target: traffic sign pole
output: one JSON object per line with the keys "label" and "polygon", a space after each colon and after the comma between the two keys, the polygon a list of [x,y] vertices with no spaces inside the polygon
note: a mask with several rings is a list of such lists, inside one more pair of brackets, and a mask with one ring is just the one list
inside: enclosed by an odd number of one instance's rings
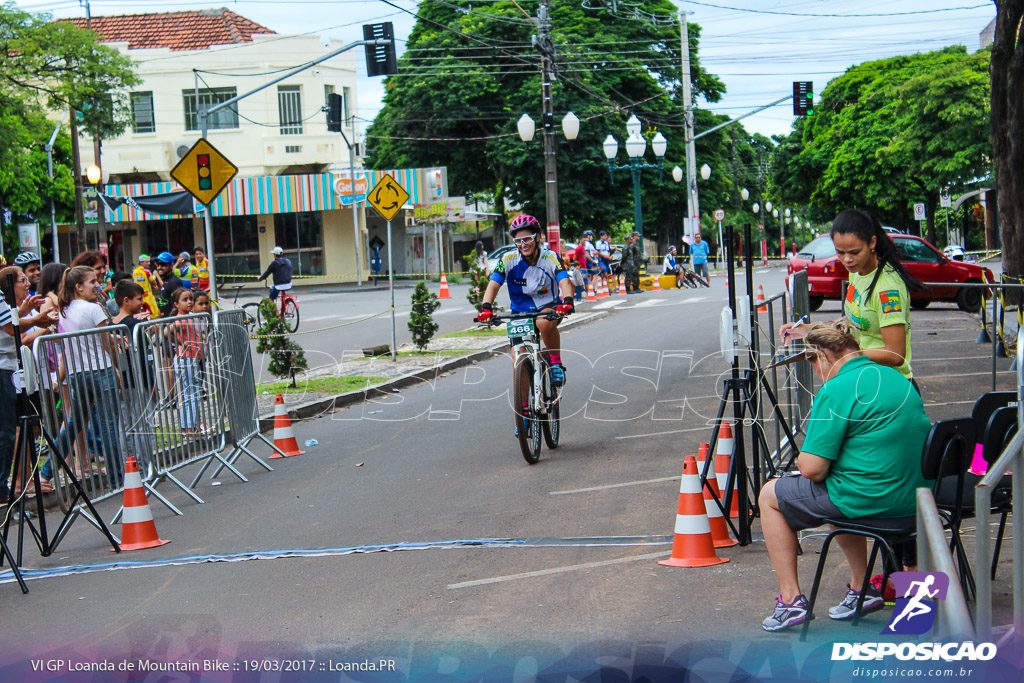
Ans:
{"label": "traffic sign pole", "polygon": [[211,206],[208,204],[204,204],[204,234],[206,245],[206,250],[208,255],[207,262],[211,301],[215,303],[218,302],[218,290],[217,286],[215,261],[213,247]]}
{"label": "traffic sign pole", "polygon": [[396,322],[394,285],[393,276],[392,243],[392,221],[389,219],[387,223],[387,238],[388,258],[389,262],[388,271],[389,286],[391,301],[391,353],[393,362],[397,359]]}

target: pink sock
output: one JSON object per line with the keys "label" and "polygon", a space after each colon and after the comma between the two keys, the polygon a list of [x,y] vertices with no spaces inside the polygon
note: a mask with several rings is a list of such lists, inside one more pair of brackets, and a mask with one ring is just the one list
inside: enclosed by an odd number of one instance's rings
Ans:
{"label": "pink sock", "polygon": [[557,353],[551,353],[550,355],[551,363],[554,364],[561,364],[561,358],[560,353],[556,354]]}

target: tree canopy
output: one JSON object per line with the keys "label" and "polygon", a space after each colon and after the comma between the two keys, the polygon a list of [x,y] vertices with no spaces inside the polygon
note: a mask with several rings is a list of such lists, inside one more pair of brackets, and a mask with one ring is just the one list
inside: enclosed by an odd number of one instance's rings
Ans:
{"label": "tree canopy", "polygon": [[[122,133],[129,121],[126,99],[112,95],[138,82],[128,57],[115,50],[99,44],[97,35],[67,22],[52,22],[47,15],[34,15],[17,9],[11,4],[0,5],[0,205],[16,214],[35,214],[43,211],[53,196],[63,217],[73,210],[73,180],[69,138],[65,133],[57,138],[54,151],[55,180],[51,183],[47,171],[45,147],[55,125],[45,114],[73,108],[82,112],[82,124],[87,131],[107,138]],[[10,245],[17,243],[4,224],[0,213],[0,228],[5,228],[4,243]]]}
{"label": "tree canopy", "polygon": [[[499,207],[506,196],[526,212],[544,216],[540,54],[530,41],[538,28],[513,2],[425,1],[419,4],[419,16],[399,65],[399,73],[386,80],[384,106],[367,133],[369,167],[447,165],[451,194],[490,194]],[[586,228],[603,227],[630,220],[632,208],[629,173],[619,172],[612,183],[601,146],[609,132],[620,141],[619,165],[624,163],[625,120],[634,112],[641,120],[648,140],[660,130],[669,141],[664,176],[646,170],[642,184],[646,230],[678,236],[685,211],[685,189],[672,180],[671,167],[685,160],[679,23],[668,19],[676,7],[667,0],[645,0],[637,5],[641,13],[616,14],[612,5],[602,9],[586,8],[576,3],[558,3],[550,6],[556,76],[553,86],[555,125],[570,110],[582,120],[579,138],[569,143],[558,130],[559,207],[563,233],[571,237]],[[719,169],[701,193],[711,202],[723,201],[734,190],[731,133],[747,177],[756,154],[743,128],[736,126],[697,140],[697,157]],[[689,44],[693,98],[715,103],[724,91],[722,81],[702,68],[698,52],[700,26],[689,24]],[[516,133],[516,122],[524,112],[537,122],[538,132],[532,143],[523,143]],[[725,119],[699,108],[695,113],[697,130],[709,128]],[[521,3],[524,10],[536,12],[537,2]]]}
{"label": "tree canopy", "polygon": [[771,195],[789,203],[810,204],[813,217],[824,222],[845,208],[858,207],[872,209],[884,222],[908,229],[913,223],[913,203],[926,203],[929,241],[935,242],[935,215],[942,187],[949,187],[955,195],[973,187],[990,175],[988,50],[968,54],[964,46],[952,46],[935,52],[877,60],[854,66],[826,86],[814,116],[798,120],[791,135],[780,139],[773,161]]}

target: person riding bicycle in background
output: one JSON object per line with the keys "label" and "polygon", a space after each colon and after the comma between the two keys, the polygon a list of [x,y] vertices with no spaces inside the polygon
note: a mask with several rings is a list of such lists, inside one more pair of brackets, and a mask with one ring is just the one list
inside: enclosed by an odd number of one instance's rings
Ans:
{"label": "person riding bicycle in background", "polygon": [[[560,317],[574,312],[573,283],[559,256],[542,242],[542,227],[535,217],[525,214],[513,219],[510,232],[517,249],[504,255],[497,263],[484,294],[482,308],[476,321],[486,323],[493,317],[493,303],[502,285],[507,281],[512,313],[537,312],[552,308]],[[550,356],[552,385],[560,386],[565,383],[565,370],[560,353],[559,321],[536,318],[536,326]]]}
{"label": "person riding bicycle in background", "polygon": [[269,296],[272,301],[276,301],[279,291],[287,290],[291,288],[292,284],[292,264],[290,260],[283,256],[283,249],[279,246],[275,246],[272,251],[274,259],[269,265],[265,272],[261,275],[258,281],[262,281],[272,274],[274,283],[270,290]]}

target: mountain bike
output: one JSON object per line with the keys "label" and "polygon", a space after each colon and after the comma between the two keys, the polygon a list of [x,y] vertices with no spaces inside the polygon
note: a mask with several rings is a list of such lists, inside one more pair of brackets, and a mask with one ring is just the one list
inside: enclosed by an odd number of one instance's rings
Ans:
{"label": "mountain bike", "polygon": [[694,271],[688,269],[683,266],[680,266],[683,277],[683,281],[684,285],[691,288],[708,287],[710,286],[708,282]]}
{"label": "mountain bike", "polygon": [[559,320],[560,316],[549,310],[530,313],[515,313],[505,316],[494,316],[485,324],[492,327],[505,322],[514,360],[513,375],[513,403],[515,418],[516,432],[523,456],[527,463],[535,464],[540,460],[541,436],[550,449],[558,448],[560,432],[560,388],[552,385],[550,377],[550,359],[546,350],[542,350],[542,343],[536,325],[536,319]]}

